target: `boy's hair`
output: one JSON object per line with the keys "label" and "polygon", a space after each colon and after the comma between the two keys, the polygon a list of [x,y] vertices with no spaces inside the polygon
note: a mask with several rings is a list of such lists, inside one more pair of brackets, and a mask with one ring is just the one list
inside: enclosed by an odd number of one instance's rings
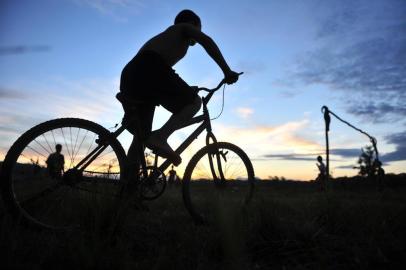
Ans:
{"label": "boy's hair", "polygon": [[322,161],[322,157],[320,156],[318,156],[317,159],[320,163]]}
{"label": "boy's hair", "polygon": [[201,24],[201,21],[199,17],[193,11],[185,9],[178,13],[178,14],[175,19],[174,24],[185,23],[192,23]]}

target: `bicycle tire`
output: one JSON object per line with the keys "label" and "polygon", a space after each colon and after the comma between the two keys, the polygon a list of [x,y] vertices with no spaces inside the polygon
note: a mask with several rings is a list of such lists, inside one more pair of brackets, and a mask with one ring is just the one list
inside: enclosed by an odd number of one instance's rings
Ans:
{"label": "bicycle tire", "polygon": [[[210,223],[210,215],[213,219],[213,212],[231,209],[235,210],[249,203],[253,197],[255,176],[254,170],[251,161],[245,152],[240,148],[233,144],[225,142],[220,142],[208,145],[199,150],[191,159],[186,168],[182,183],[182,191],[184,203],[187,210],[193,219],[197,224],[203,224]],[[213,166],[209,166],[209,155],[215,156],[214,161],[215,172],[211,171]],[[222,153],[220,159],[222,169],[220,170],[217,162],[218,152]],[[224,173],[224,181],[219,180]],[[235,160],[238,164],[233,164]]]}
{"label": "bicycle tire", "polygon": [[[123,177],[126,155],[121,145],[115,137],[111,136],[110,132],[98,124],[87,120],[75,118],[60,118],[41,123],[27,131],[18,138],[9,150],[2,165],[0,186],[2,195],[6,208],[16,222],[37,229],[64,230],[78,228],[90,218],[88,213],[92,211],[93,202],[106,207],[108,199],[99,199],[100,196],[115,197],[108,202],[113,202],[117,196],[121,192],[120,187],[124,184]],[[58,141],[64,141],[70,160],[70,167],[74,166],[76,161],[73,159],[83,156],[89,144],[89,150],[97,144],[99,138],[103,138],[103,143],[110,152],[104,152],[88,166],[89,170],[82,172],[80,183],[67,184],[63,177],[67,176],[67,170],[61,178],[52,178],[43,166],[44,157],[39,154],[46,156],[46,151],[52,150],[51,143]],[[29,164],[25,163],[30,157],[34,152],[37,156],[36,164]],[[100,165],[100,169],[94,167],[109,158],[108,171],[104,172],[104,164]],[[72,129],[74,129],[77,137],[73,139]],[[106,188],[111,186],[116,185],[111,191]],[[100,193],[104,188],[107,193]],[[34,148],[37,144],[43,147]],[[66,133],[70,133],[70,139]],[[36,175],[33,170],[37,170]]]}
{"label": "bicycle tire", "polygon": [[[164,193],[167,183],[166,177],[164,173],[162,172],[157,168],[153,166],[147,166],[148,179],[143,179],[142,170],[139,174],[139,178],[140,184],[139,188],[140,194],[141,199],[144,200],[151,201],[156,199],[162,195]],[[154,172],[155,170],[157,175],[153,178],[151,177],[155,174]]]}

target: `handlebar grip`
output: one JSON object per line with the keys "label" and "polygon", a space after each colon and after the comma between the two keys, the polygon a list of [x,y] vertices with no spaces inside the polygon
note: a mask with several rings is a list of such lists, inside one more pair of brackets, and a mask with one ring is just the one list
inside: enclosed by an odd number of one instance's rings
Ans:
{"label": "handlebar grip", "polygon": [[[217,91],[220,87],[226,83],[225,80],[225,78],[223,78],[218,85],[218,86],[212,89],[204,88],[206,87],[198,87],[197,90],[200,91],[212,92]],[[245,72],[241,72],[237,74],[239,75],[239,76],[243,74]]]}

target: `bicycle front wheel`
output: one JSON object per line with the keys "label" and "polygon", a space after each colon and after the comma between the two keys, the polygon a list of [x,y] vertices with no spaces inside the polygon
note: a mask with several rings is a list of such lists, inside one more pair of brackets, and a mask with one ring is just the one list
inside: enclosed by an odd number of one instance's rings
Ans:
{"label": "bicycle front wheel", "polygon": [[193,156],[186,168],[183,180],[183,197],[186,208],[196,223],[210,223],[210,219],[216,218],[216,213],[220,214],[230,210],[234,211],[239,209],[250,201],[253,195],[254,183],[255,178],[254,171],[251,161],[242,149],[235,145],[225,142],[218,142],[204,147]]}
{"label": "bicycle front wheel", "polygon": [[[120,194],[123,182],[121,175],[125,160],[125,152],[117,140],[110,135],[109,131],[97,124],[86,120],[73,118],[63,118],[45,122],[34,127],[25,133],[15,142],[6,155],[1,172],[1,190],[5,204],[12,216],[20,222],[37,228],[59,230],[73,229],[97,220],[103,219],[104,212],[113,205]],[[56,148],[61,148],[59,154]]]}

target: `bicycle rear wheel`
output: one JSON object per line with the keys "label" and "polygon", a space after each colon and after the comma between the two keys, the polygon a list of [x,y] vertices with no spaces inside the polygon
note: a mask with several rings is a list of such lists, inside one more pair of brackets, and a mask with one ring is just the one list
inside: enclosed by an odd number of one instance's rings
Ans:
{"label": "bicycle rear wheel", "polygon": [[187,209],[196,223],[210,223],[210,219],[216,218],[216,213],[220,214],[230,210],[237,210],[248,203],[251,199],[253,195],[254,183],[255,178],[253,166],[247,155],[238,146],[225,142],[218,142],[204,147],[197,152],[192,158],[186,168],[183,180],[183,197],[185,205]]}
{"label": "bicycle rear wheel", "polygon": [[[77,228],[89,222],[94,222],[98,219],[103,219],[104,212],[115,204],[120,194],[123,183],[122,175],[126,154],[116,138],[110,136],[109,131],[97,124],[86,120],[73,118],[63,118],[45,122],[34,127],[25,133],[15,142],[6,155],[1,172],[1,190],[6,207],[15,219],[22,223],[36,228],[58,230],[64,230]],[[50,156],[55,150],[57,144],[61,144],[65,162],[63,170],[58,169],[56,173],[51,170]],[[92,157],[82,164],[81,169],[75,167],[86,157]]]}

